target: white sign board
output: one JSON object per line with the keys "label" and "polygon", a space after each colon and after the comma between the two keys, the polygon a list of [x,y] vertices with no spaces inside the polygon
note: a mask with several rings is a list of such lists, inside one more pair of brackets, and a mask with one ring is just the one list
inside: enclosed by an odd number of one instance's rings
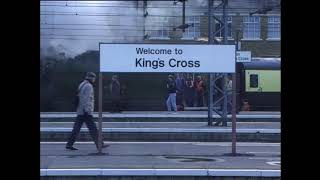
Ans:
{"label": "white sign board", "polygon": [[198,72],[207,73],[216,72],[231,73],[235,72],[235,45],[200,45],[154,44],[105,44],[101,43],[99,47],[100,49],[100,72]]}
{"label": "white sign board", "polygon": [[236,62],[251,62],[251,51],[237,51],[236,54]]}

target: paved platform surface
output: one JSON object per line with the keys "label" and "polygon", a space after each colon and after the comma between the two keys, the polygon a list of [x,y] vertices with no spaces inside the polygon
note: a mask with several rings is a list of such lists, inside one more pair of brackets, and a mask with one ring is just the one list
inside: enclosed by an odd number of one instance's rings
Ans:
{"label": "paved platform surface", "polygon": [[[204,129],[208,128],[215,129],[222,129],[227,127],[215,126],[208,126],[206,122],[103,122],[103,128],[185,128],[195,128]],[[281,126],[280,122],[237,122],[236,124],[238,129],[239,128],[266,129],[279,129],[282,127]],[[40,125],[41,128],[72,128],[72,127],[74,123],[72,122],[41,122]],[[227,128],[231,128],[231,122],[226,123],[228,124]],[[84,123],[83,127],[86,127]]]}
{"label": "paved platform surface", "polygon": [[[232,132],[232,127],[231,123],[227,123],[227,127],[217,126],[209,126],[204,122],[103,122],[103,132],[169,132],[206,132]],[[237,122],[237,132],[240,133],[280,133],[281,126],[280,122]],[[40,122],[40,132],[71,132],[74,122]],[[80,132],[87,132],[88,130],[84,123]],[[99,125],[96,123],[97,127]]]}
{"label": "paved platform surface", "polygon": [[[180,111],[176,113],[161,111],[125,111],[120,113],[115,113],[103,112],[103,122],[168,122],[172,123],[177,122],[208,122],[208,117],[206,111]],[[281,112],[240,112],[237,116],[237,122],[281,122]],[[77,115],[73,112],[40,112],[40,122],[73,122]],[[218,118],[222,118],[218,115],[213,112],[213,122]],[[98,114],[96,111],[93,115],[95,120],[98,120]],[[228,115],[227,121],[230,122],[232,121],[231,116],[232,115]]]}
{"label": "paved platform surface", "polygon": [[[191,132],[195,133],[200,132],[208,132],[217,133],[221,132],[223,133],[227,133],[232,131],[232,127],[231,123],[227,123],[227,127],[217,126],[209,126],[204,122],[103,122],[103,126],[102,128],[103,132],[137,132],[135,133],[144,132],[148,132],[176,133],[186,133]],[[279,134],[281,130],[280,129],[280,122],[238,122],[236,126],[237,126],[237,133],[275,133]],[[74,122],[40,122],[40,132],[71,132]],[[80,132],[89,132],[84,123]],[[97,127],[99,125],[96,123]]]}
{"label": "paved platform surface", "polygon": [[74,146],[80,149],[76,151],[65,150],[65,142],[40,142],[40,169],[93,169],[97,168],[102,169],[248,169],[271,170],[280,170],[281,165],[280,144],[278,143],[237,143],[237,151],[241,156],[232,157],[225,154],[231,152],[231,143],[229,142],[165,142],[104,142],[110,146],[102,150],[106,155],[99,156],[92,154],[98,152],[92,142],[77,142]]}
{"label": "paved platform surface", "polygon": [[[102,130],[104,139],[111,141],[173,141],[216,142],[220,142],[231,141],[231,137],[232,127],[230,122],[227,127],[215,126],[208,126],[206,122],[103,122],[103,126]],[[237,140],[240,142],[272,142],[276,143],[281,141],[280,136],[281,131],[280,126],[280,122],[238,122],[236,130],[237,134]],[[70,135],[74,122],[40,122],[41,141],[66,141]],[[85,141],[92,140],[88,133],[85,123],[81,128],[81,132],[78,138],[81,141]]]}
{"label": "paved platform surface", "polygon": [[[161,111],[122,111],[121,113],[117,113],[103,112],[103,117],[157,117],[183,117],[192,118],[196,117],[201,118],[207,118],[207,111],[180,111],[173,113],[175,112]],[[237,118],[280,118],[281,116],[281,112],[269,112],[256,111],[252,112],[240,112],[237,114]],[[40,115],[41,118],[49,118],[68,117],[75,117],[77,113],[73,112],[41,112]],[[98,112],[94,112],[93,115],[94,117],[98,117]],[[213,113],[213,117],[219,117],[214,111]],[[230,114],[227,116],[231,118],[231,115]]]}
{"label": "paved platform surface", "polygon": [[[103,112],[105,114],[142,114],[167,114],[171,112],[165,111],[122,111],[121,113],[117,113]],[[237,114],[242,115],[255,115],[259,114],[270,115],[281,115],[281,112],[279,111],[241,111]],[[206,111],[179,111],[176,113],[185,114],[205,114],[208,112]],[[61,113],[66,114],[72,114],[75,112],[39,112],[42,114],[59,114]],[[96,114],[99,112],[93,112]],[[215,112],[212,113],[215,114]]]}

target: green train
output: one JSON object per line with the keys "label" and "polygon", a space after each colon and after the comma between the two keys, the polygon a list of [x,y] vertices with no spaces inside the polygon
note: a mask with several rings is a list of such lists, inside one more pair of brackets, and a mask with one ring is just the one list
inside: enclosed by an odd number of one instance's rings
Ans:
{"label": "green train", "polygon": [[281,111],[281,63],[280,58],[253,58],[252,62],[244,63],[237,63],[237,77],[238,106],[241,110],[245,103],[249,104],[250,110],[257,111]]}

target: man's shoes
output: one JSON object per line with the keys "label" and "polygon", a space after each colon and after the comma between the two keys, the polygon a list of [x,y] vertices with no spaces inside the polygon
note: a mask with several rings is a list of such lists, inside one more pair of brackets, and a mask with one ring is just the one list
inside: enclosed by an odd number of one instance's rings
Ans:
{"label": "man's shoes", "polygon": [[71,150],[78,150],[78,149],[71,146],[66,146],[66,149]]}
{"label": "man's shoes", "polygon": [[102,147],[103,148],[109,147],[109,145],[103,144]]}
{"label": "man's shoes", "polygon": [[[102,149],[109,147],[110,145],[103,144],[102,147]],[[98,148],[100,147],[96,146],[97,149],[100,149]]]}

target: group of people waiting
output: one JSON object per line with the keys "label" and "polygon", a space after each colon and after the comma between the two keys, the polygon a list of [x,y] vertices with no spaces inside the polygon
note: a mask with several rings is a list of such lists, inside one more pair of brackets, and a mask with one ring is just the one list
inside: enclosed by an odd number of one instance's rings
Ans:
{"label": "group of people waiting", "polygon": [[[205,80],[200,75],[195,78],[189,74],[187,74],[186,78],[181,74],[178,73],[175,79],[173,75],[169,75],[167,83],[168,97],[166,101],[167,109],[169,111],[179,111],[184,110],[184,106],[191,107],[201,107],[205,106],[204,103],[206,99],[206,89],[208,86]],[[228,98],[228,114],[231,110],[231,105],[232,86],[232,82],[231,77],[228,76],[226,84]]]}
{"label": "group of people waiting", "polygon": [[175,79],[173,75],[168,76],[167,86],[168,92],[168,97],[166,102],[168,111],[172,111],[183,110],[185,105],[189,107],[193,107],[195,106],[200,107],[204,106],[204,98],[205,90],[206,86],[201,76],[197,76],[197,79],[194,80],[189,74],[186,79],[181,75],[183,74],[177,74],[177,76]]}

